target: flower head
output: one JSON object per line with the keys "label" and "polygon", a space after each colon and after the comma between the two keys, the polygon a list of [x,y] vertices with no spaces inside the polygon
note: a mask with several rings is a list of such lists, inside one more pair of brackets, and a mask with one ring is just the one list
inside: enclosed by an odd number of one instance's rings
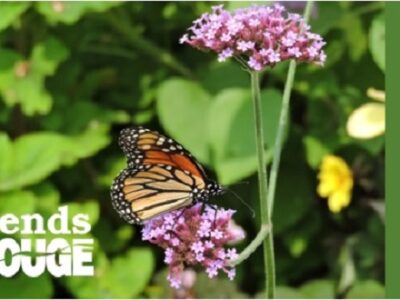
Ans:
{"label": "flower head", "polygon": [[323,158],[318,176],[320,181],[317,190],[318,193],[321,197],[328,198],[328,207],[332,212],[337,213],[350,204],[353,185],[353,175],[351,170],[345,161],[339,157],[331,155],[328,155]]}
{"label": "flower head", "polygon": [[224,61],[230,57],[241,57],[247,64],[250,69],[259,71],[268,66],[272,66],[281,61],[285,60],[294,59],[300,62],[311,62],[322,65],[326,59],[326,55],[322,49],[325,44],[320,35],[310,32],[310,26],[306,24],[300,15],[287,13],[283,6],[277,4],[271,7],[267,6],[253,6],[248,8],[236,10],[232,13],[224,9],[222,5],[214,6],[211,13],[206,13],[192,23],[193,24],[180,40],[181,43],[186,43],[201,50],[210,50],[218,54],[218,61]]}
{"label": "flower head", "polygon": [[[154,218],[146,222],[142,230],[142,239],[157,245],[164,249],[165,255],[164,262],[168,264],[169,268],[169,274],[167,278],[169,280],[171,287],[180,288],[183,283],[182,278],[186,267],[199,265],[204,268],[210,278],[217,276],[220,270],[225,272],[231,280],[235,275],[235,270],[228,265],[228,261],[236,258],[237,254],[235,249],[231,248],[226,249],[225,246],[238,241],[245,236],[244,232],[238,225],[234,224],[232,218],[234,211],[221,208],[212,208],[207,206],[202,211],[202,204],[197,204],[191,207],[173,211]],[[179,219],[179,222],[170,222]]]}

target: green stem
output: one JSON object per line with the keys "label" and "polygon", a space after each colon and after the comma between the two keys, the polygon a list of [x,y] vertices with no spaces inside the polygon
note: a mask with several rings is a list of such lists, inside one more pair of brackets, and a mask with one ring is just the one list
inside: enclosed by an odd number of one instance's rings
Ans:
{"label": "green stem", "polygon": [[274,298],[275,290],[275,264],[274,257],[273,236],[269,210],[269,206],[267,200],[267,189],[268,191],[267,172],[265,162],[264,140],[262,116],[261,98],[259,80],[259,72],[251,72],[251,78],[252,94],[254,111],[257,153],[258,161],[258,171],[259,191],[260,203],[261,221],[263,226],[267,226],[269,229],[269,235],[263,240],[264,262],[266,281],[266,293],[268,298]]}
{"label": "green stem", "polygon": [[[251,85],[254,110],[258,164],[258,175],[260,203],[261,219],[262,223],[261,228],[255,239],[242,251],[237,259],[230,264],[235,265],[247,259],[257,248],[262,242],[264,250],[264,263],[266,279],[266,296],[269,298],[274,298],[275,292],[275,267],[273,238],[272,225],[271,221],[277,180],[285,130],[287,125],[290,97],[293,84],[296,67],[296,61],[291,61],[289,67],[288,73],[285,85],[277,135],[274,148],[274,154],[270,174],[270,185],[268,189],[267,173],[264,156],[264,140],[262,118],[261,98],[258,72],[251,72]],[[309,18],[312,6],[312,1],[308,1],[305,8],[304,17],[306,23]]]}
{"label": "green stem", "polygon": [[237,265],[241,263],[245,260],[262,244],[266,237],[270,232],[270,227],[267,225],[262,225],[260,230],[257,235],[252,241],[240,254],[237,259],[234,260],[230,262],[230,265],[233,266]]}
{"label": "green stem", "polygon": [[[272,164],[270,172],[270,179],[267,199],[269,216],[271,218],[273,210],[275,196],[276,186],[278,175],[281,155],[285,132],[287,125],[290,98],[293,85],[296,68],[296,63],[293,59],[290,63],[284,90],[279,122],[274,148],[274,152]],[[308,1],[305,8],[304,17],[305,22],[307,22],[309,18],[312,6],[312,1]]]}

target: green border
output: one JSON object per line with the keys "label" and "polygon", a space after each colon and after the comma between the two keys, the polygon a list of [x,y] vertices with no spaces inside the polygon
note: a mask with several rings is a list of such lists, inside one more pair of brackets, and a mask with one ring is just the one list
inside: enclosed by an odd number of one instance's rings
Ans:
{"label": "green border", "polygon": [[386,274],[385,278],[386,286],[386,298],[400,298],[400,200],[399,202],[400,186],[400,125],[400,91],[399,87],[400,83],[400,37],[399,33],[400,23],[400,2],[385,2],[386,28],[386,67],[386,92],[387,90],[386,117],[387,122],[386,131],[386,180],[386,246],[385,250],[386,262]]}

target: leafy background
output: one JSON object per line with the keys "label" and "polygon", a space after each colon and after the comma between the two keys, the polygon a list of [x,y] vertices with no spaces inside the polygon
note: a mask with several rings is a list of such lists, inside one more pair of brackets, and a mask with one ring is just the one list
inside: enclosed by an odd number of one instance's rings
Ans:
{"label": "leafy background", "polygon": [[[187,147],[219,182],[230,187],[257,210],[256,161],[248,75],[232,62],[217,63],[215,57],[178,44],[178,39],[195,18],[209,9],[212,3],[196,2],[129,2],[55,2],[0,2],[0,214],[13,213],[18,215],[37,212],[48,217],[62,205],[69,205],[71,214],[78,212],[90,214],[93,228],[89,236],[95,239],[95,277],[54,279],[47,274],[34,279],[19,275],[11,279],[0,278],[0,298],[133,298],[137,297],[156,298],[171,297],[175,294],[166,284],[162,252],[141,241],[139,228],[125,224],[111,207],[109,189],[112,180],[126,163],[116,141],[120,129],[133,124],[141,124],[169,135]],[[314,5],[311,23],[313,30],[326,38],[328,59],[324,68],[306,65],[299,66],[292,98],[291,114],[279,179],[274,219],[278,286],[276,296],[290,298],[375,298],[384,296],[384,165],[384,137],[367,140],[354,140],[345,131],[346,118],[359,105],[368,101],[365,92],[368,87],[384,89],[384,26],[383,3],[319,2]],[[316,195],[318,165],[326,153],[334,153],[346,159],[355,173],[355,186],[350,207],[335,215],[329,212],[325,201]],[[222,277],[211,281],[200,274],[192,292],[194,297],[222,298],[262,297],[263,282],[262,253],[258,251],[238,268],[238,277],[232,282]],[[281,64],[264,73],[262,83],[266,142],[269,147],[274,139],[287,64]],[[237,246],[242,249],[257,232],[259,216],[252,218],[248,209],[229,194],[214,202],[237,210],[236,221],[247,231],[247,239]],[[285,2],[289,10],[302,13],[304,2]],[[230,10],[248,3],[225,3]]]}

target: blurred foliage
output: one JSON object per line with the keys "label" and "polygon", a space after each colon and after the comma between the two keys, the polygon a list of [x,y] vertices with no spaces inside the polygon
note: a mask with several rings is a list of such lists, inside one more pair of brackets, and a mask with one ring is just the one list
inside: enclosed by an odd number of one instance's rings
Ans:
{"label": "blurred foliage", "polygon": [[[141,124],[171,136],[188,148],[206,167],[209,173],[258,210],[255,145],[248,75],[233,62],[217,63],[214,56],[179,44],[178,39],[197,16],[210,9],[212,3],[202,2],[52,2],[19,3],[0,2],[0,214],[10,213],[21,214],[39,212],[47,218],[61,205],[69,205],[71,212],[89,213],[93,227],[89,236],[95,239],[95,276],[55,279],[46,274],[34,279],[19,275],[11,279],[0,278],[0,298],[93,298],[172,297],[174,292],[166,284],[162,252],[141,241],[137,228],[125,224],[112,209],[109,194],[110,182],[124,166],[124,158],[116,143],[119,130],[133,124]],[[274,215],[278,289],[277,296],[281,298],[376,298],[384,295],[384,165],[384,137],[357,141],[346,134],[346,120],[353,110],[369,100],[365,93],[370,86],[384,91],[385,37],[383,2],[316,2],[311,21],[312,30],[325,36],[328,58],[325,68],[303,64],[298,67],[291,103],[291,113],[281,165]],[[316,193],[318,167],[323,156],[329,152],[343,157],[353,169],[355,181],[351,205],[338,215],[330,214],[324,199],[319,199]],[[262,251],[260,250],[239,266],[237,278],[232,282],[224,278],[210,280],[200,274],[191,295],[195,297],[218,298],[260,297],[263,287]],[[287,64],[281,64],[262,75],[262,94],[267,159],[271,157]],[[247,231],[248,240],[240,244],[240,249],[255,235],[259,224],[259,216],[253,219],[249,210],[229,193],[214,202],[238,210],[236,221]],[[303,3],[287,2],[288,10],[302,13]],[[228,8],[245,6],[249,3],[227,3]]]}

